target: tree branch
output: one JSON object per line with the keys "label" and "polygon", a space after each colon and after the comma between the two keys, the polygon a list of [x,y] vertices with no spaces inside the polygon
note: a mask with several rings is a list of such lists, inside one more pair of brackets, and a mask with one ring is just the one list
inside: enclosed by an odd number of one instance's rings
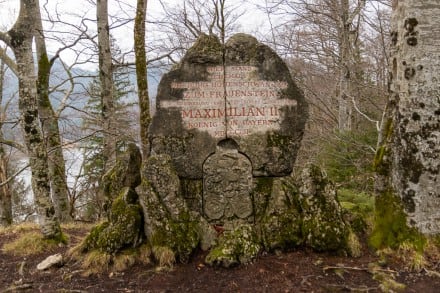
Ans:
{"label": "tree branch", "polygon": [[16,76],[18,75],[17,70],[17,66],[15,62],[12,58],[7,55],[6,50],[5,48],[1,48],[0,46],[0,58],[11,70]]}
{"label": "tree branch", "polygon": [[3,182],[0,183],[0,187],[2,187],[9,183],[12,180],[21,173],[29,167],[29,164],[27,164],[22,168],[20,169],[15,173],[8,178]]}

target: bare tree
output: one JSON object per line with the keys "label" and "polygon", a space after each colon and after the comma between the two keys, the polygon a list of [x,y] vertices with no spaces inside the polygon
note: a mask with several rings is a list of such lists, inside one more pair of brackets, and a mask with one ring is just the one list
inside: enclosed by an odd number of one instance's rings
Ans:
{"label": "bare tree", "polygon": [[158,15],[151,15],[151,19],[147,21],[149,25],[149,32],[148,52],[151,57],[147,63],[153,65],[158,61],[174,64],[182,57],[184,53],[202,33],[209,35],[216,35],[219,39],[223,41],[239,29],[238,20],[244,13],[244,9],[240,6],[244,3],[241,1],[212,0],[208,1],[196,0],[185,0],[178,3],[170,3],[167,1],[161,0],[162,14]]}
{"label": "bare tree", "polygon": [[[110,46],[110,37],[108,17],[108,0],[97,0],[96,5],[98,40],[99,68],[99,75],[101,86],[101,93],[102,115],[104,139],[103,146],[104,144],[103,150],[104,162],[105,166],[108,166],[116,155],[116,145],[114,137],[112,134],[113,129],[114,109],[114,105],[113,68],[111,51]],[[107,167],[104,168],[106,171]]]}
{"label": "bare tree", "polygon": [[55,214],[60,221],[71,221],[69,203],[68,190],[66,178],[65,163],[63,154],[57,115],[56,114],[49,99],[49,81],[51,68],[55,61],[57,56],[51,60],[49,60],[47,53],[42,20],[39,7],[34,13],[37,13],[34,33],[37,51],[38,69],[37,87],[38,99],[38,105],[39,115],[45,140],[48,148],[48,162],[50,181],[52,193],[52,198],[55,210]]}
{"label": "bare tree", "polygon": [[145,46],[145,25],[147,4],[147,0],[138,0],[137,3],[134,31],[134,43],[136,66],[136,76],[137,82],[140,113],[140,135],[142,147],[142,153],[145,159],[149,153],[148,144],[148,128],[151,122],[150,109],[150,104],[148,91],[147,70],[147,64]]}
{"label": "bare tree", "polygon": [[[12,224],[12,202],[10,186],[8,180],[8,161],[4,145],[0,143],[0,184],[1,182],[0,191],[0,226],[7,226]],[[0,105],[3,105],[3,92],[6,69],[6,64],[0,59]],[[3,133],[4,111],[1,111],[0,116],[0,140],[3,141]]]}
{"label": "bare tree", "polygon": [[20,3],[20,13],[13,27],[7,32],[0,32],[0,39],[8,45],[13,51],[17,65],[17,69],[19,84],[19,108],[21,115],[20,121],[24,132],[24,139],[29,158],[29,162],[32,172],[32,186],[42,229],[43,235],[47,238],[56,238],[60,239],[61,231],[50,196],[51,192],[48,168],[48,162],[47,151],[39,119],[38,106],[37,80],[34,67],[34,62],[32,46],[34,35],[32,28],[38,21],[38,16],[39,4],[38,0],[22,0]]}
{"label": "bare tree", "polygon": [[[333,93],[326,92],[335,98],[337,105],[337,129],[344,131],[351,130],[353,117],[353,98],[355,94],[355,80],[358,73],[357,68],[359,49],[359,38],[361,33],[362,13],[366,5],[366,0],[301,0],[297,1],[283,0],[265,1],[266,5],[262,7],[267,13],[272,25],[271,42],[276,48],[289,56],[293,56],[304,59],[320,67],[320,70],[330,75],[329,79],[334,86]],[[280,21],[271,19],[278,16],[283,16],[288,20]]]}

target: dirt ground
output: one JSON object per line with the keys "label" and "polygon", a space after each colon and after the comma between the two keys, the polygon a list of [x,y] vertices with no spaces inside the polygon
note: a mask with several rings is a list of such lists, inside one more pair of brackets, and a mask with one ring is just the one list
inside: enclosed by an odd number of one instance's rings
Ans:
{"label": "dirt ground", "polygon": [[[318,253],[302,249],[280,254],[263,254],[251,264],[228,269],[210,267],[203,264],[204,254],[200,252],[195,254],[188,264],[176,264],[172,270],[159,272],[153,266],[136,265],[123,272],[109,272],[98,275],[84,276],[78,264],[71,261],[65,262],[63,266],[40,272],[36,268],[37,264],[51,254],[64,253],[88,231],[75,229],[66,231],[72,241],[69,245],[36,255],[24,257],[15,256],[0,250],[0,292],[159,292],[381,292],[391,288],[389,292],[396,291],[394,281],[405,285],[404,292],[440,292],[440,278],[432,271],[439,271],[440,264],[436,263],[430,265],[428,270],[424,269],[418,272],[407,272],[402,263],[392,261],[377,268],[378,275],[371,271],[372,264],[380,263],[378,257],[368,250],[364,248],[364,256],[355,258]],[[16,238],[18,234],[0,234],[0,247]],[[379,282],[379,275],[386,275],[388,281]]]}

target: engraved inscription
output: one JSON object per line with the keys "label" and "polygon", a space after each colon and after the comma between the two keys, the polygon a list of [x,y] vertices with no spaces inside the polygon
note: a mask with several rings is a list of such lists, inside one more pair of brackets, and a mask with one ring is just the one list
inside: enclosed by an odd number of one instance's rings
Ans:
{"label": "engraved inscription", "polygon": [[287,83],[282,81],[275,81],[259,80],[257,76],[257,67],[249,66],[213,66],[206,68],[209,74],[208,81],[182,82],[172,82],[171,87],[175,89],[184,89],[183,99],[176,101],[161,100],[160,107],[164,108],[175,107],[180,109],[182,119],[185,128],[206,131],[213,137],[224,137],[245,136],[253,133],[279,129],[282,112],[280,108],[287,106],[296,106],[296,101],[287,99],[280,99],[280,91],[287,88]]}
{"label": "engraved inscription", "polygon": [[203,167],[203,207],[204,213],[210,221],[219,221],[233,219],[233,218],[246,219],[253,214],[253,208],[250,193],[252,186],[252,168],[251,163],[247,157],[237,151],[237,149],[233,149],[218,147],[217,152],[209,157],[206,161]]}

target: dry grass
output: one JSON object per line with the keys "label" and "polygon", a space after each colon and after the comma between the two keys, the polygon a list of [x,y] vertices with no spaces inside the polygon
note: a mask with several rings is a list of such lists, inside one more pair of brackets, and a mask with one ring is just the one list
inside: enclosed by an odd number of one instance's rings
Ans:
{"label": "dry grass", "polygon": [[38,225],[34,223],[30,222],[25,222],[18,224],[14,224],[10,226],[6,227],[0,227],[0,235],[15,234],[23,233],[24,232],[35,231],[40,229]]}
{"label": "dry grass", "polygon": [[172,267],[175,262],[175,257],[174,253],[170,248],[161,246],[154,246],[152,250],[152,252],[154,256],[157,261],[160,268],[171,267]]}
{"label": "dry grass", "polygon": [[119,272],[123,271],[133,266],[137,261],[138,257],[137,258],[137,253],[134,251],[128,250],[130,251],[125,251],[114,256],[113,258],[112,269]]}
{"label": "dry grass", "polygon": [[138,249],[138,261],[142,264],[147,265],[152,264],[152,251],[151,247],[147,244],[142,244]]}
{"label": "dry grass", "polygon": [[15,255],[21,256],[25,256],[37,254],[41,253],[45,251],[54,249],[58,247],[59,243],[52,240],[44,239],[41,233],[33,231],[35,232],[26,232],[22,233],[17,239],[9,243],[3,245],[2,249],[5,253],[9,253]]}
{"label": "dry grass", "polygon": [[90,223],[74,222],[70,222],[68,223],[62,223],[61,226],[62,230],[83,230],[90,231],[93,227],[97,225],[97,223]]}
{"label": "dry grass", "polygon": [[355,257],[361,257],[362,255],[362,246],[356,234],[352,231],[350,231],[347,242],[348,250],[350,256]]}
{"label": "dry grass", "polygon": [[85,254],[82,260],[81,267],[85,270],[85,274],[87,275],[96,274],[107,271],[110,269],[112,262],[112,258],[111,254],[110,254],[96,250],[94,250]]}

